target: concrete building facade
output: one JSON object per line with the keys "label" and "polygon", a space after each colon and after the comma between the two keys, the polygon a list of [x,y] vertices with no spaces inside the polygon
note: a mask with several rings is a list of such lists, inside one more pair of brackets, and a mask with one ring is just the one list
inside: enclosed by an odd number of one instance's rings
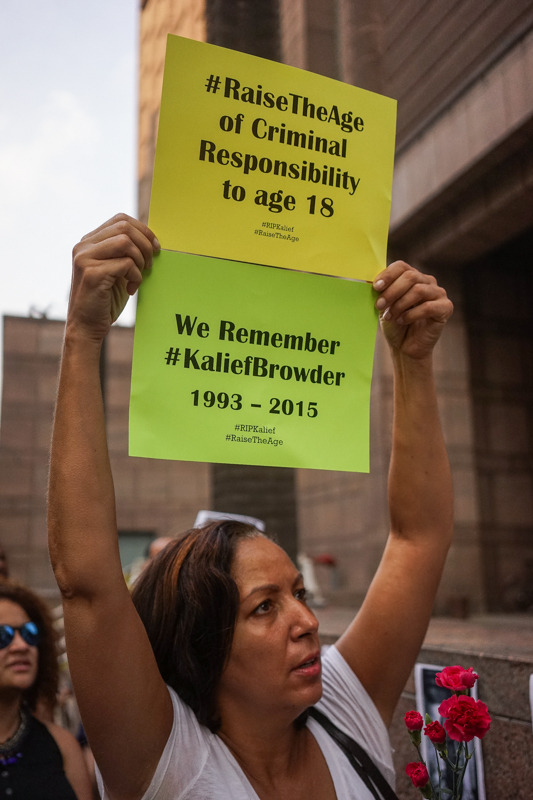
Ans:
{"label": "concrete building facade", "polygon": [[[391,258],[401,257],[425,271],[435,271],[457,307],[436,355],[438,390],[456,487],[456,539],[438,598],[436,612],[460,615],[483,611],[533,611],[533,359],[530,268],[533,240],[532,165],[533,99],[533,7],[527,1],[479,0],[472,2],[369,0],[279,0],[260,4],[222,0],[144,0],[140,12],[139,131],[139,217],[147,219],[167,32],[204,40],[278,60],[392,96],[398,99],[397,147],[389,246]],[[390,367],[383,343],[378,340],[372,394],[370,475],[320,471],[271,469],[134,459],[127,457],[127,429],[132,331],[114,327],[106,347],[102,375],[117,496],[118,520],[126,553],[138,551],[151,536],[183,530],[193,524],[198,509],[209,508],[261,517],[291,552],[331,556],[336,565],[317,568],[325,591],[339,603],[357,604],[364,595],[387,535],[386,486],[391,410]],[[60,321],[8,317],[4,321],[4,371],[0,444],[0,516],[3,538],[15,576],[50,595],[56,591],[46,552],[45,494],[49,436],[62,329]]]}
{"label": "concrete building facade", "polygon": [[[395,97],[398,101],[397,147],[389,246],[390,258],[402,258],[439,277],[455,303],[456,312],[436,355],[441,406],[456,486],[456,540],[439,596],[436,610],[457,614],[483,610],[523,611],[532,608],[533,518],[532,429],[532,322],[525,304],[531,287],[532,222],[532,167],[533,97],[530,86],[533,52],[533,8],[527,0],[512,4],[487,0],[465,3],[436,0],[417,1],[287,0],[257,4],[219,0],[145,0],[140,17],[139,213],[147,219],[166,37],[169,32],[272,58]],[[335,578],[337,599],[359,602],[376,565],[387,530],[386,486],[391,404],[388,356],[378,341],[373,388],[371,475],[296,470],[294,490],[286,485],[284,514],[297,517],[298,548],[312,555],[331,554],[340,566]],[[211,485],[221,503],[227,496],[220,484],[246,485],[246,497],[232,496],[233,505],[254,503],[262,488],[247,478],[247,469],[221,467],[211,469]]]}

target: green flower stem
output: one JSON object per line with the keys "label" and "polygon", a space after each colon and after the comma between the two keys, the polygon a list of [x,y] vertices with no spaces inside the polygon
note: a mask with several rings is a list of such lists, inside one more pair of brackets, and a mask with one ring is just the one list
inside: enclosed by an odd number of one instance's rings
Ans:
{"label": "green flower stem", "polygon": [[[464,777],[469,759],[472,757],[473,751],[469,754],[467,744],[465,741],[464,746],[464,750],[465,756],[463,765],[459,772],[457,786],[457,800],[461,800],[462,794]],[[459,753],[458,755],[458,761],[459,759]]]}
{"label": "green flower stem", "polygon": [[438,795],[437,800],[441,800],[441,780],[442,776],[441,771],[441,766],[440,762],[439,751],[434,743],[433,745],[435,752],[437,766],[438,774]]}

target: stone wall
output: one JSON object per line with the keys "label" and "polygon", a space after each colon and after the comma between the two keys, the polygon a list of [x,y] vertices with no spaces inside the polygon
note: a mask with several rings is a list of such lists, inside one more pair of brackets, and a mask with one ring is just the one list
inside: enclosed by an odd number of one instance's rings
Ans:
{"label": "stone wall", "polygon": [[[486,800],[530,800],[533,781],[533,741],[532,712],[529,693],[530,678],[533,674],[533,633],[530,619],[526,616],[491,616],[476,616],[468,620],[433,618],[417,661],[421,663],[442,666],[460,664],[466,668],[471,666],[478,675],[478,698],[487,704],[491,718],[491,727],[481,743]],[[416,708],[414,671],[408,680],[393,719],[390,731],[396,777],[396,790],[400,800],[415,800],[421,796],[405,773],[405,764],[419,759],[408,736],[403,719],[405,713]],[[352,611],[331,607],[316,610],[320,623],[321,638],[324,644],[334,643],[351,619]]]}

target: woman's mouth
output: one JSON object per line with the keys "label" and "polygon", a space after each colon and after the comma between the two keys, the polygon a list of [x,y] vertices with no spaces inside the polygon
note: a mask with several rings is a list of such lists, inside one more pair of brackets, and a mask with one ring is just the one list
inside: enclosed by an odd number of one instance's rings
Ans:
{"label": "woman's mouth", "polygon": [[25,672],[31,669],[32,665],[29,661],[18,661],[10,663],[9,668],[16,672]]}
{"label": "woman's mouth", "polygon": [[307,677],[315,677],[321,675],[321,666],[320,653],[317,653],[310,658],[303,662],[293,669],[294,672]]}

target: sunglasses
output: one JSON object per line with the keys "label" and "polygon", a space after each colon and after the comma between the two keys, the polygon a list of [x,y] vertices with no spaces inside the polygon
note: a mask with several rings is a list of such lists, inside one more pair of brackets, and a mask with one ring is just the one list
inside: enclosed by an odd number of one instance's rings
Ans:
{"label": "sunglasses", "polygon": [[35,646],[38,644],[40,636],[38,627],[34,622],[30,621],[20,626],[0,625],[0,650],[9,646],[13,640],[16,632],[18,631],[25,643],[31,646]]}

